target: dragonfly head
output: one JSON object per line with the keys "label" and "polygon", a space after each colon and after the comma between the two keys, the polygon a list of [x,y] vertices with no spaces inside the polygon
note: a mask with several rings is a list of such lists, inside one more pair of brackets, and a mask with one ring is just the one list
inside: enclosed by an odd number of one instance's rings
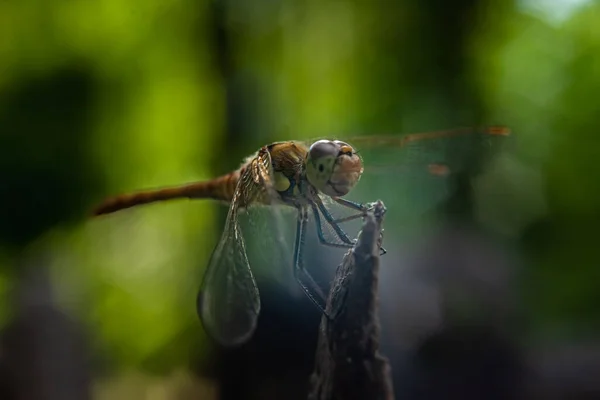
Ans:
{"label": "dragonfly head", "polygon": [[349,144],[341,141],[319,140],[311,145],[307,154],[306,167],[306,175],[309,182],[320,191],[329,196],[344,196],[354,187],[359,180],[363,171],[363,167],[361,158]]}

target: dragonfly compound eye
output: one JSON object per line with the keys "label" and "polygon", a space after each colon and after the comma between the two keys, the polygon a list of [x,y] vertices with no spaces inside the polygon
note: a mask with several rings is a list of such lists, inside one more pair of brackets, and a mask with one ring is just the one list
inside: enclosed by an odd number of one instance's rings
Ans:
{"label": "dragonfly compound eye", "polygon": [[312,185],[322,192],[330,196],[342,196],[348,193],[358,181],[363,171],[362,162],[360,158],[354,151],[351,146],[343,142],[337,141],[320,140],[312,144],[308,152],[306,170],[307,178]]}

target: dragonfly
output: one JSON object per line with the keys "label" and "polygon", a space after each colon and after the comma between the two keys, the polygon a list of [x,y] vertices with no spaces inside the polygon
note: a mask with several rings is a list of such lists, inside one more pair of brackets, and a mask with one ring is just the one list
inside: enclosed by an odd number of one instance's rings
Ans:
{"label": "dragonfly", "polygon": [[[428,177],[442,179],[471,167],[473,156],[481,155],[496,139],[510,136],[510,128],[496,127],[470,128],[402,135],[365,136],[342,140],[326,139],[311,141],[282,141],[263,146],[254,154],[246,159],[238,169],[215,179],[162,188],[145,190],[109,197],[94,210],[96,217],[148,203],[181,198],[218,200],[230,204],[222,233],[205,270],[198,296],[197,309],[205,331],[220,344],[227,347],[240,345],[249,340],[256,328],[261,306],[260,295],[246,248],[247,233],[242,228],[240,221],[242,215],[252,215],[253,210],[286,208],[296,211],[295,236],[291,261],[294,277],[307,297],[328,317],[324,305],[325,295],[304,265],[305,243],[309,218],[313,219],[319,243],[324,246],[346,249],[352,248],[355,242],[342,227],[344,223],[364,217],[375,203],[350,200],[346,197],[360,181],[365,170],[363,150],[370,148],[391,152],[388,161],[397,179],[416,171],[419,178]],[[281,241],[282,233],[271,234],[275,241],[264,251],[287,248]],[[332,209],[333,204],[349,212],[341,218],[334,216]],[[273,214],[273,218],[283,218],[278,214]]]}

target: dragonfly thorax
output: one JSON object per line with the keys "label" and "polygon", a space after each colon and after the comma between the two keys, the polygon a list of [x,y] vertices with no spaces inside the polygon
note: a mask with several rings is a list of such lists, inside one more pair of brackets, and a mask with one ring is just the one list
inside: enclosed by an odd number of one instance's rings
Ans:
{"label": "dragonfly thorax", "polygon": [[308,181],[304,173],[300,173],[293,177],[287,177],[279,172],[275,172],[275,187],[279,196],[279,200],[283,203],[292,206],[297,207],[302,205],[311,204],[313,199],[317,196],[319,191],[312,185]]}

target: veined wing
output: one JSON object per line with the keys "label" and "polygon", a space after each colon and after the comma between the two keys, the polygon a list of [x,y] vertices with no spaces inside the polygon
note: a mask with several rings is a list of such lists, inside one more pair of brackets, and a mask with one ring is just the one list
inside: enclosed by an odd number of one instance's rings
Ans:
{"label": "veined wing", "polygon": [[461,128],[439,131],[400,135],[380,135],[353,137],[344,139],[356,148],[358,152],[369,160],[365,160],[366,167],[373,166],[391,166],[409,168],[416,166],[425,166],[428,171],[435,175],[442,175],[474,169],[500,149],[511,135],[510,129],[502,126],[481,128]]}
{"label": "veined wing", "polygon": [[443,131],[402,135],[384,135],[347,138],[341,139],[353,146],[363,158],[364,172],[358,185],[346,198],[358,201],[373,201],[373,193],[379,198],[383,199],[388,207],[388,217],[400,217],[404,220],[416,218],[445,201],[458,192],[464,183],[470,184],[471,178],[478,176],[495,156],[503,151],[511,142],[510,129],[503,127],[489,127],[487,128],[465,128]]}
{"label": "veined wing", "polygon": [[262,149],[241,174],[233,196],[221,238],[212,255],[204,276],[198,299],[198,312],[206,332],[221,344],[227,346],[234,346],[247,341],[255,330],[261,304],[258,290],[246,252],[246,246],[239,218],[243,208],[247,208],[254,202],[268,202],[271,197],[272,183],[271,159],[267,149]]}

